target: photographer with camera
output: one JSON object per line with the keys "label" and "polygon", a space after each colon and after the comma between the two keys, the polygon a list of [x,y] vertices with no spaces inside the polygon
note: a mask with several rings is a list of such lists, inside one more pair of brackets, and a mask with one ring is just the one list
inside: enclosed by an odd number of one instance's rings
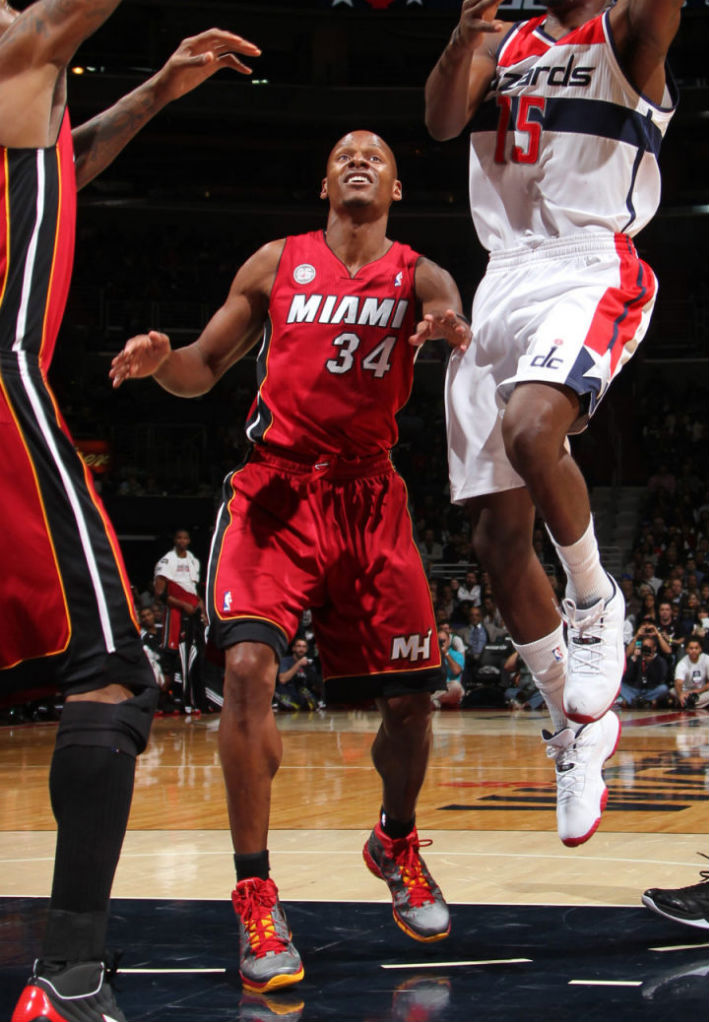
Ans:
{"label": "photographer with camera", "polygon": [[658,627],[650,617],[644,617],[636,632],[626,646],[625,654],[627,659],[640,652],[644,638],[649,637],[655,640],[657,646],[664,657],[671,657],[673,650],[666,628],[673,626],[670,620],[670,626]]}
{"label": "photographer with camera", "polygon": [[674,695],[682,709],[705,708],[709,706],[709,656],[702,651],[701,639],[691,635],[687,640],[685,646],[686,655],[677,664],[674,677]]}
{"label": "photographer with camera", "polygon": [[664,658],[657,655],[658,640],[656,636],[657,629],[645,622],[638,631],[636,638],[639,648],[634,648],[627,663],[620,690],[620,705],[626,708],[656,707],[669,696],[669,690],[666,680],[669,666]]}
{"label": "photographer with camera", "polygon": [[291,654],[283,658],[280,663],[274,698],[279,708],[285,710],[316,709],[322,701],[320,695],[322,688],[320,676],[308,654],[308,646],[305,638],[295,638],[291,646]]}

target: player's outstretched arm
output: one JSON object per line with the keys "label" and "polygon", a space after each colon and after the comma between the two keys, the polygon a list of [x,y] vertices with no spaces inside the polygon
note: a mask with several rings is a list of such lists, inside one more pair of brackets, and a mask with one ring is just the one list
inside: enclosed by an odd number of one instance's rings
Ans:
{"label": "player's outstretched arm", "polygon": [[209,322],[198,339],[190,345],[173,350],[167,335],[154,331],[131,338],[120,353],[113,359],[109,375],[115,389],[127,380],[152,376],[165,390],[178,396],[192,397],[207,393],[227,370],[254,346],[260,336],[267,313],[271,289],[285,241],[281,240],[267,244],[251,257],[237,272],[226,300]]}
{"label": "player's outstretched arm", "polygon": [[53,64],[56,69],[63,69],[69,62],[80,44],[97,30],[119,6],[121,0],[35,0],[16,17],[2,39],[4,71],[7,64],[15,70],[35,69],[47,64]]}
{"label": "player's outstretched arm", "polygon": [[441,56],[429,76],[425,88],[425,122],[430,135],[439,141],[456,137],[464,128],[482,101],[495,72],[496,64],[495,54],[501,38],[508,26],[494,17],[501,0],[463,0],[459,21]]}
{"label": "player's outstretched arm", "polygon": [[616,49],[623,69],[637,90],[659,106],[663,103],[665,84],[665,61],[671,44],[679,28],[683,0],[619,0],[610,12],[610,22]]}
{"label": "player's outstretched arm", "polygon": [[155,75],[122,98],[115,105],[73,130],[73,138],[76,160],[77,187],[83,187],[109,165],[132,138],[167,104],[193,90],[222,68],[230,68],[247,76],[252,70],[239,57],[258,57],[261,51],[256,45],[228,31],[213,28],[183,41],[161,69]]}
{"label": "player's outstretched arm", "polygon": [[409,339],[409,343],[418,348],[429,339],[443,338],[452,346],[466,350],[470,343],[472,334],[467,319],[463,316],[460,294],[453,278],[447,271],[432,261],[422,257],[417,263],[415,275],[415,289],[421,312],[421,318],[414,333]]}

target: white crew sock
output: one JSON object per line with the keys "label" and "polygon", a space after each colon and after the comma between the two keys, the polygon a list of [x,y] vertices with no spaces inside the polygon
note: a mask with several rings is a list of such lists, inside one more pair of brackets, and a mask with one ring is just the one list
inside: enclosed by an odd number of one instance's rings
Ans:
{"label": "white crew sock", "polygon": [[559,545],[547,528],[567,576],[566,596],[575,602],[578,608],[589,607],[601,600],[610,598],[613,593],[613,587],[607,574],[601,565],[599,552],[592,517],[587,528],[577,541],[568,546]]}
{"label": "white crew sock", "polygon": [[531,643],[523,644],[512,643],[527,665],[532,674],[535,683],[546,703],[550,714],[554,733],[567,727],[577,730],[576,726],[568,721],[563,708],[563,694],[566,672],[567,652],[563,634],[563,627],[561,623],[555,631]]}

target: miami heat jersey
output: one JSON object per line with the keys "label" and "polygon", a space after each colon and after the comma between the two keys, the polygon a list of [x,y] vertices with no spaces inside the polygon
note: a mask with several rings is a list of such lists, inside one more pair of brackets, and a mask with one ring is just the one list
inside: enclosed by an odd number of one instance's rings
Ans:
{"label": "miami heat jersey", "polygon": [[12,364],[24,363],[30,367],[38,366],[46,373],[51,362],[71,279],[74,251],[76,208],[76,187],[71,129],[66,111],[56,146],[37,149],[0,149],[0,358]]}
{"label": "miami heat jersey", "polygon": [[511,28],[498,50],[496,72],[489,91],[471,123],[470,152],[470,195],[472,215],[481,244],[491,251],[508,250],[587,231],[637,234],[654,215],[660,200],[659,149],[676,104],[676,89],[670,81],[661,107],[655,106],[636,91],[621,70],[614,50],[608,11],[556,40],[544,31],[544,15]]}
{"label": "miami heat jersey", "polygon": [[416,322],[414,276],[418,253],[395,241],[385,255],[352,274],[329,247],[323,231],[287,237],[270,298],[269,316],[258,358],[258,394],[248,416],[247,437],[315,459],[324,453],[353,458],[391,449],[397,441],[396,414],[407,401],[412,387],[415,349],[407,342]]}

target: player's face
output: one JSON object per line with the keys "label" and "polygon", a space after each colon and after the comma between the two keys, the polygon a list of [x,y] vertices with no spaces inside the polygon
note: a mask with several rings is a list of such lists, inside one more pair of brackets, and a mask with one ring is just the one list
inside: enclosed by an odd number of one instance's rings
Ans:
{"label": "player's face", "polygon": [[326,175],[322,185],[321,198],[329,198],[331,205],[354,209],[360,207],[382,207],[387,210],[392,201],[398,201],[401,197],[401,184],[396,176],[396,163],[391,148],[378,136],[370,132],[358,131],[347,135],[336,144],[329,156]]}
{"label": "player's face", "polygon": [[187,550],[190,544],[191,540],[189,533],[183,530],[179,530],[175,535],[175,545],[178,550]]}

